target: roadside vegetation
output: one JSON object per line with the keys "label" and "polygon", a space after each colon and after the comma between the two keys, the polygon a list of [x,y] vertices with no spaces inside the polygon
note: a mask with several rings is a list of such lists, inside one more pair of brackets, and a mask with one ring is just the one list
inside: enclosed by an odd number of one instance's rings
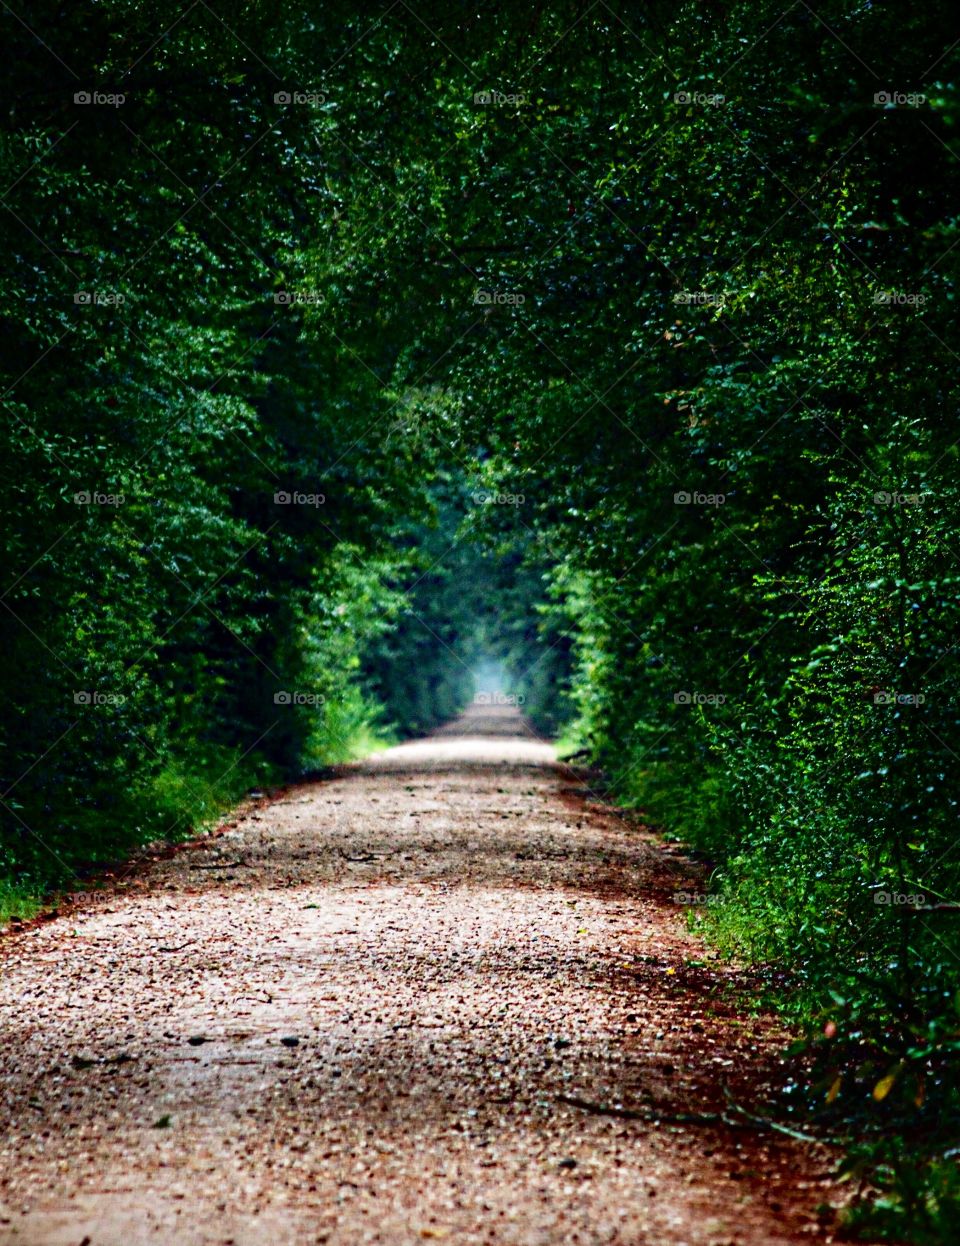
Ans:
{"label": "roadside vegetation", "polygon": [[120,0],[68,10],[38,0],[27,26],[8,21],[7,105],[0,122],[6,244],[0,253],[5,489],[3,836],[0,848],[0,911],[26,914],[42,894],[145,842],[201,828],[248,789],[332,764],[385,739],[428,730],[466,703],[479,662],[499,660],[535,724],[605,771],[614,794],[710,860],[715,902],[697,920],[722,950],[769,968],[779,1002],[808,1030],[818,1076],[789,1097],[790,1117],[823,1121],[849,1141],[852,1171],[875,1191],[861,1214],[871,1228],[920,1243],[946,1242],[960,1209],[960,990],[958,436],[958,46],[945,2],[908,10],[852,3],[580,4],[470,12],[446,4],[283,13],[252,3],[225,14]]}

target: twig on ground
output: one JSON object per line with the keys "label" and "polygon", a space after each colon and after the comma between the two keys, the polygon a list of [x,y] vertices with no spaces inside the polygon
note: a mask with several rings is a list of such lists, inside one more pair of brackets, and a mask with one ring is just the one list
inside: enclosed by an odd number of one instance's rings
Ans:
{"label": "twig on ground", "polygon": [[665,1123],[707,1125],[725,1124],[733,1128],[749,1126],[760,1129],[770,1129],[807,1144],[829,1142],[830,1140],[812,1135],[750,1112],[732,1099],[729,1093],[725,1091],[730,1110],[742,1119],[733,1119],[728,1112],[714,1113],[683,1113],[665,1112],[654,1108],[634,1109],[591,1102],[577,1097],[561,1094],[557,1096],[558,1101],[595,1115],[606,1115],[626,1119],[642,1120],[651,1123]]}
{"label": "twig on ground", "polygon": [[573,1096],[558,1094],[558,1101],[595,1115],[606,1115],[626,1119],[642,1120],[653,1123],[660,1122],[690,1124],[715,1124],[724,1122],[724,1115],[717,1113],[666,1113],[653,1108],[641,1109],[624,1108],[617,1105],[606,1105],[592,1102]]}
{"label": "twig on ground", "polygon": [[765,1116],[756,1115],[734,1101],[728,1089],[724,1086],[724,1095],[731,1109],[740,1115],[747,1121],[759,1128],[768,1128],[799,1141],[807,1143],[827,1143],[831,1145],[842,1145],[828,1138],[818,1137],[779,1123]]}

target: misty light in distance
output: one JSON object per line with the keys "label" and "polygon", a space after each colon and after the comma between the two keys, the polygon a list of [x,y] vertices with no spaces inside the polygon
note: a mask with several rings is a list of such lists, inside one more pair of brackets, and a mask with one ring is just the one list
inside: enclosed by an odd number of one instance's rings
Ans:
{"label": "misty light in distance", "polygon": [[522,707],[526,697],[506,691],[507,673],[502,663],[493,659],[485,659],[478,664],[473,671],[474,685],[474,694],[473,703],[477,705]]}
{"label": "misty light in distance", "polygon": [[504,669],[502,663],[492,659],[485,659],[478,664],[473,671],[474,685],[474,700],[489,703],[504,695]]}

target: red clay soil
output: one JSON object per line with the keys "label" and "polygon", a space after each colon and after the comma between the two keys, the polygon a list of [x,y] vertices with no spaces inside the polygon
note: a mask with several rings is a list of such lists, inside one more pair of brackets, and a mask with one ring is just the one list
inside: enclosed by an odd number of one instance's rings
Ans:
{"label": "red clay soil", "polygon": [[715,1246],[832,1241],[839,1193],[828,1177],[833,1155],[770,1132],[701,1119],[725,1109],[724,1086],[757,1104],[785,1079],[778,1055],[784,1038],[771,1020],[737,1011],[738,970],[713,958],[687,929],[673,892],[698,886],[691,865],[596,803],[515,714],[477,709],[433,738],[396,748],[242,813],[229,831],[152,862],[46,923],[7,936],[0,945],[0,1243],[21,1246],[137,1246],[140,1242],[258,1246],[421,1242]]}

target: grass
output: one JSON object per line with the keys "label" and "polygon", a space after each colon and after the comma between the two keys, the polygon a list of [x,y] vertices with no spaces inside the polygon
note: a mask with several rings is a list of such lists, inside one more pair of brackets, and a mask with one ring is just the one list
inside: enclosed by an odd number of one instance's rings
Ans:
{"label": "grass", "polygon": [[[863,1060],[889,1040],[897,1019],[873,993],[869,979],[862,982],[830,939],[837,879],[830,873],[819,886],[799,885],[810,871],[789,868],[791,862],[776,858],[777,869],[762,846],[744,840],[741,817],[723,775],[697,764],[658,761],[632,771],[626,757],[623,782],[611,784],[612,795],[624,807],[639,810],[666,840],[677,841],[721,865],[703,891],[716,891],[716,904],[688,915],[691,927],[724,956],[754,969],[759,976],[750,993],[755,1007],[778,1012],[787,1022],[817,1036],[823,1033],[824,998],[831,983],[843,986],[861,1005],[851,1058]],[[960,1136],[955,1093],[945,1072],[942,1085],[931,1072],[930,1083],[942,1106],[932,1120],[920,1117],[919,1103],[909,1139],[909,1117],[885,1125],[868,1090],[833,1124],[848,1152],[843,1170],[863,1183],[861,1194],[845,1215],[845,1234],[853,1238],[937,1246],[960,1241],[960,1168]],[[575,752],[580,742],[570,729],[561,738],[561,756]],[[924,1041],[935,1047],[936,1011],[922,1018],[929,1029]],[[822,1095],[807,1107],[816,1117],[823,1109]],[[948,1068],[948,1055],[941,1041],[936,1057]],[[915,1131],[923,1118],[925,1131],[937,1130],[936,1139]],[[960,1050],[954,1025],[947,1047]],[[960,993],[953,1008],[960,1013]]]}
{"label": "grass", "polygon": [[396,742],[393,734],[382,723],[380,707],[368,702],[357,690],[349,689],[342,697],[335,701],[328,701],[307,743],[304,760],[305,768],[315,768],[356,760],[382,750]]}
{"label": "grass", "polygon": [[0,879],[0,926],[4,925],[12,918],[28,920],[37,914],[43,908],[43,894],[33,886]]}
{"label": "grass", "polygon": [[140,796],[140,824],[147,833],[146,838],[182,839],[211,828],[250,790],[276,781],[280,777],[275,771],[244,760],[238,751],[215,750],[193,759],[192,763],[171,762],[147,784]]}
{"label": "grass", "polygon": [[583,741],[573,728],[568,726],[554,742],[557,757],[559,761],[564,762],[578,754],[584,747]]}

